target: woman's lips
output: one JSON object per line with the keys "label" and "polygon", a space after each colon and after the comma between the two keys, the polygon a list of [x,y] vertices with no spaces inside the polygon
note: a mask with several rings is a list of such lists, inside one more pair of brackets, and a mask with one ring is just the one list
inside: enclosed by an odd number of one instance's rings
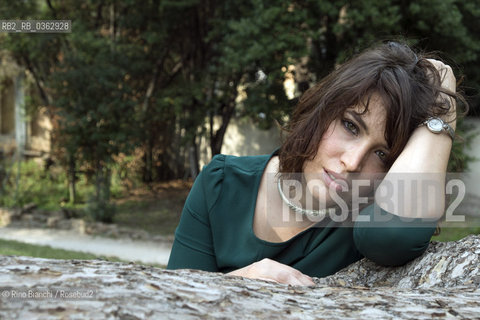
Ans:
{"label": "woman's lips", "polygon": [[348,189],[348,185],[344,179],[339,177],[334,173],[332,173],[324,169],[323,174],[323,178],[328,188],[334,189],[337,191],[347,191]]}

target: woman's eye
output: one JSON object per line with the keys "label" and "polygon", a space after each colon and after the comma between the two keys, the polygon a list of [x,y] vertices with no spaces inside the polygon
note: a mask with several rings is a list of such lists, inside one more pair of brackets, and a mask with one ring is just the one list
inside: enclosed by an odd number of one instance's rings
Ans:
{"label": "woman's eye", "polygon": [[379,150],[375,152],[382,162],[385,162],[387,157],[387,154],[383,151]]}
{"label": "woman's eye", "polygon": [[359,131],[357,126],[352,122],[348,120],[344,119],[342,122],[345,128],[350,132],[355,135],[358,135]]}

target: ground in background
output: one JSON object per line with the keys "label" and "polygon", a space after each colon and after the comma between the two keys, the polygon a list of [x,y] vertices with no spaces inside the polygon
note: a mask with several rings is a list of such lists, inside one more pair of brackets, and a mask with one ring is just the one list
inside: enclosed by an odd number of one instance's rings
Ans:
{"label": "ground in background", "polygon": [[193,183],[180,180],[174,180],[168,182],[156,183],[143,187],[130,190],[128,195],[115,201],[117,208],[117,212],[113,221],[120,226],[124,226],[143,229],[153,234],[168,235],[172,236],[179,221],[184,203]]}

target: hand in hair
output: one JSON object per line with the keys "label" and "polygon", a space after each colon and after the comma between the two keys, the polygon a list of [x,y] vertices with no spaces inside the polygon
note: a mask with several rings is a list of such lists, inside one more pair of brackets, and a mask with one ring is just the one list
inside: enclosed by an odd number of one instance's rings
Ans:
{"label": "hand in hair", "polygon": [[[427,59],[437,70],[439,74],[442,88],[448,91],[449,93],[454,94],[456,93],[456,79],[453,73],[452,69],[449,65],[445,64],[441,61],[433,59]],[[456,121],[456,104],[455,99],[451,96],[443,93],[439,96],[445,103],[449,103],[450,106],[449,111],[446,115],[441,116],[442,119],[446,121],[455,129]]]}
{"label": "hand in hair", "polygon": [[449,65],[445,64],[441,61],[434,59],[427,59],[428,61],[434,65],[434,66],[438,71],[440,75],[442,83],[442,87],[454,93],[456,92],[456,80],[451,67]]}

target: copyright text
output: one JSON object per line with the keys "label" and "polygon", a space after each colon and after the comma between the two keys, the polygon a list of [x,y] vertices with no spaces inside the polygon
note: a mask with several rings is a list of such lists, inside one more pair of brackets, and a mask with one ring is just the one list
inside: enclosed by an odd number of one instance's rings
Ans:
{"label": "copyright text", "polygon": [[1,297],[4,299],[11,299],[40,300],[52,299],[69,300],[75,300],[94,299],[96,294],[96,290],[84,289],[70,289],[66,290],[62,289],[28,289],[6,288],[1,288]]}

